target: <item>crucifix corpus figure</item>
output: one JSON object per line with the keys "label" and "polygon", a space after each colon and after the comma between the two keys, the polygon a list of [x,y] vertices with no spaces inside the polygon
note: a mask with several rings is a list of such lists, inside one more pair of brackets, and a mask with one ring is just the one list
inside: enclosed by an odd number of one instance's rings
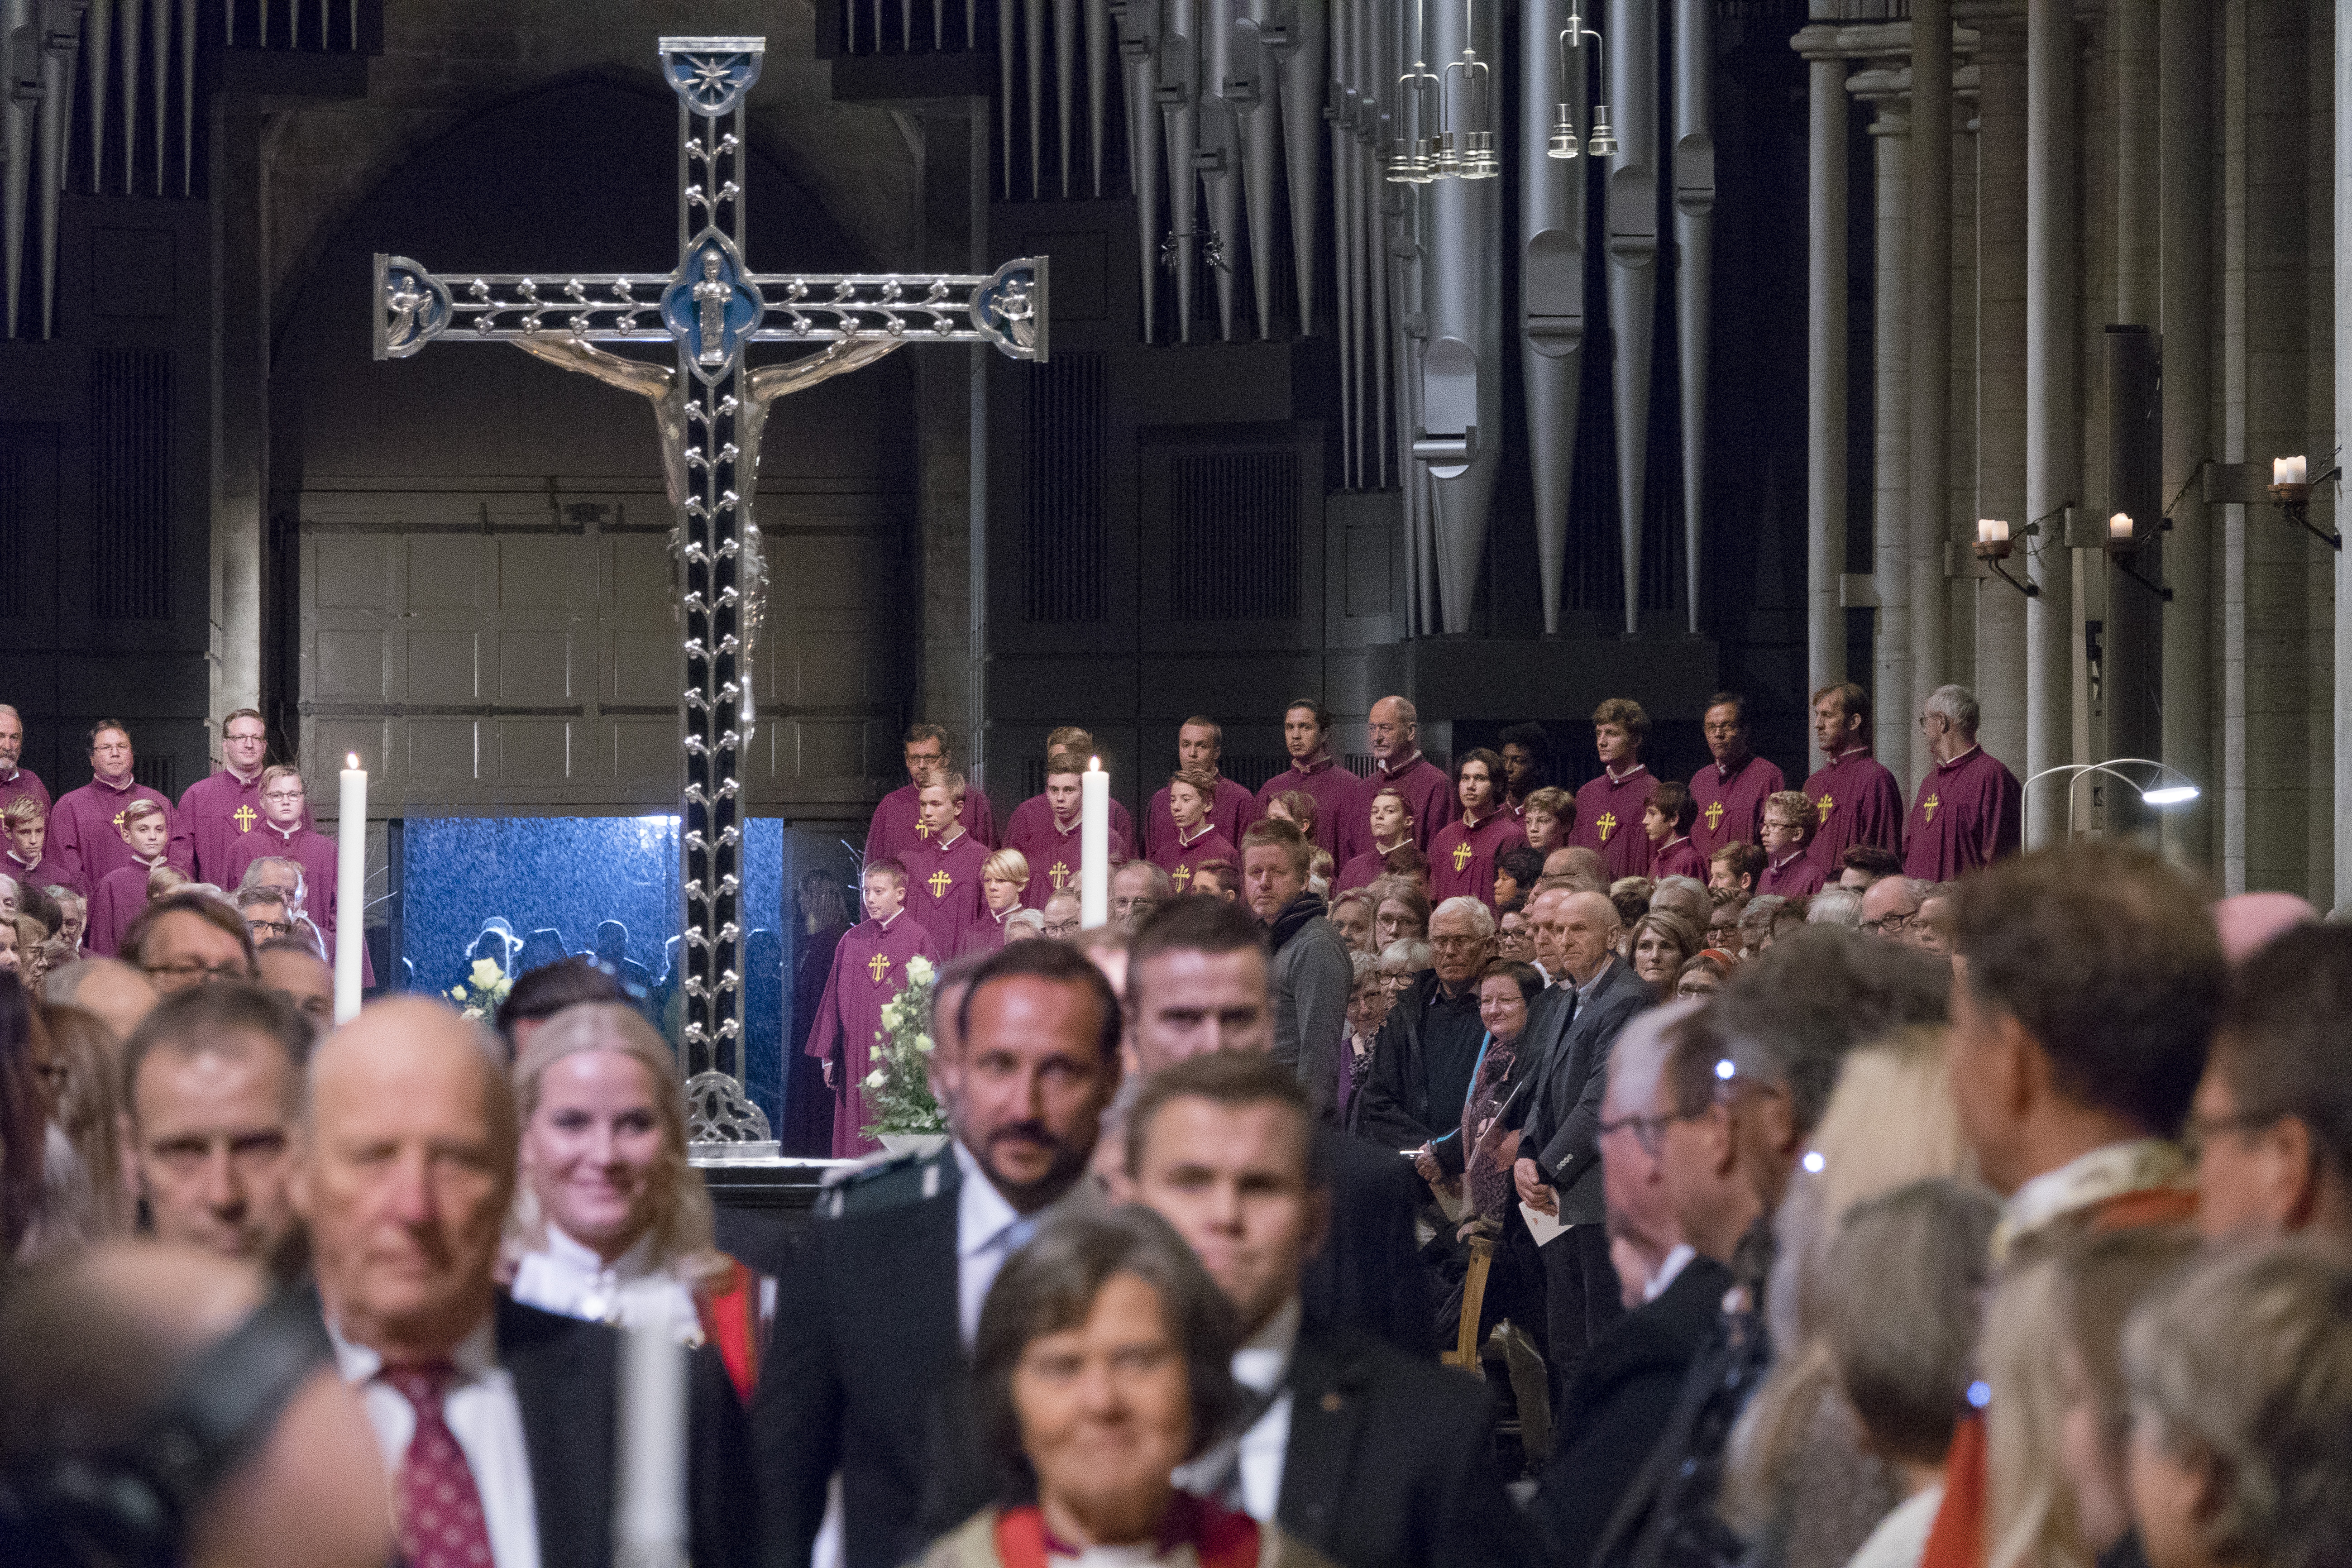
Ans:
{"label": "crucifix corpus figure", "polygon": [[[647,398],[657,421],[675,533],[683,626],[682,747],[684,1041],[693,1139],[773,1148],[766,1119],[743,1093],[740,750],[752,728],[751,662],[766,574],[753,513],[761,428],[775,399],[871,363],[909,342],[989,343],[1017,360],[1046,360],[1046,258],[1017,258],[987,276],[751,274],[744,264],[746,98],[760,73],[765,40],[755,37],[671,37],[657,41],[663,72],[679,100],[679,258],[670,272],[575,276],[435,274],[404,257],[375,257],[374,357],[408,358],[439,336],[512,342],[538,357]],[[751,342],[825,344],[820,352],[755,369],[745,353]],[[675,351],[674,365],[636,359],[602,344],[661,344]]]}

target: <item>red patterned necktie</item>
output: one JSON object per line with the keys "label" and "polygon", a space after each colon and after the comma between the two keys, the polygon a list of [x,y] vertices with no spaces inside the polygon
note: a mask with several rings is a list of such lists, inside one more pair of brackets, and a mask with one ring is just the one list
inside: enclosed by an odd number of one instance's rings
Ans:
{"label": "red patterned necktie", "polygon": [[442,1362],[385,1366],[380,1376],[411,1403],[416,1426],[395,1482],[399,1548],[409,1568],[494,1568],[485,1512],[477,1483],[444,1414],[445,1394],[459,1375],[452,1363]]}

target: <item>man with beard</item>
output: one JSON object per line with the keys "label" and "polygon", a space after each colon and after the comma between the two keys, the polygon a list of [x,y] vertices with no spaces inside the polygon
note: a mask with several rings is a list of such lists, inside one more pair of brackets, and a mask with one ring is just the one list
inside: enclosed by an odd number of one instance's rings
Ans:
{"label": "man with beard", "polygon": [[1073,945],[1038,940],[1008,945],[975,969],[954,1007],[954,1027],[938,1030],[934,1070],[953,1137],[944,1151],[866,1169],[827,1193],[779,1302],[772,1359],[752,1408],[757,1471],[772,1562],[808,1563],[835,1471],[841,1476],[846,1568],[894,1568],[989,1500],[991,1481],[963,1458],[970,1426],[969,1353],[982,1303],[998,1271],[1056,1203],[1088,1201],[1084,1177],[1119,1074],[1120,1008],[1108,981]]}

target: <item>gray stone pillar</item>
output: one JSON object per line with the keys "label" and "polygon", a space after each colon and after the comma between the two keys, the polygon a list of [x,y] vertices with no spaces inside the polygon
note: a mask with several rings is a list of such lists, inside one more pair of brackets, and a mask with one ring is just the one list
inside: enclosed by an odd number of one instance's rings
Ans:
{"label": "gray stone pillar", "polygon": [[[2029,516],[2042,519],[2073,500],[2081,471],[2075,160],[2079,151],[2076,41],[2072,0],[2029,0],[2027,18],[2026,322],[2027,355],[2026,497]],[[2027,748],[2023,778],[2074,760],[2073,752],[2073,570],[2062,516],[2049,516],[2039,537],[2029,541],[2032,579],[2040,592],[2028,605]],[[2059,842],[2066,832],[2065,792],[2045,784],[2026,797],[2025,833],[2028,847]]]}
{"label": "gray stone pillar", "polygon": [[1843,680],[1846,674],[1845,628],[1841,589],[1847,556],[1848,201],[1846,61],[1827,51],[1833,44],[1834,29],[1817,26],[1800,34],[1795,45],[1809,61],[1809,163],[1808,595],[1807,639],[1809,691]]}
{"label": "gray stone pillar", "polygon": [[[2352,23],[2338,7],[2334,32],[2333,111],[2333,261],[2335,310],[2333,369],[2334,424],[2339,453],[2352,430]],[[2340,551],[2335,563],[2332,804],[2334,882],[2332,908],[2352,903],[2352,562]],[[2342,527],[2342,510],[2336,508],[2338,528]]]}
{"label": "gray stone pillar", "polygon": [[1874,105],[1873,146],[1874,174],[1873,542],[1874,586],[1877,598],[1872,680],[1876,755],[1908,790],[1916,779],[1910,764],[1914,728],[1910,720],[1912,646],[1910,630],[1909,414],[1908,118],[1905,110],[1906,74],[1882,58],[1849,79],[1849,89]]}
{"label": "gray stone pillar", "polygon": [[1943,546],[1948,529],[1950,449],[1954,57],[1950,0],[1912,0],[1911,121],[1907,222],[1909,246],[1908,484],[1910,669],[1907,706],[1916,714],[1928,693],[1947,679],[1948,623]]}
{"label": "gray stone pillar", "polygon": [[2219,117],[2212,62],[2217,42],[2210,0],[2160,0],[2158,50],[2160,251],[2159,323],[2163,335],[2165,385],[2163,489],[2171,509],[2172,530],[2161,545],[2167,581],[2176,595],[2164,621],[2162,761],[2193,779],[2204,793],[2191,806],[2166,814],[2166,843],[2194,865],[2219,865],[2219,781],[2213,766],[2210,640],[2213,515],[2190,481],[2201,464],[2215,454],[2211,424],[2212,354],[2213,127]]}
{"label": "gray stone pillar", "polygon": [[[212,358],[211,431],[211,568],[208,660],[210,733],[215,736],[227,711],[261,705],[264,517],[268,492],[269,346],[270,310],[266,261],[268,181],[263,148],[268,121],[258,113],[232,111],[226,98],[215,98],[211,127],[212,315],[217,345]],[[297,737],[289,733],[273,737],[281,747],[290,747]]]}
{"label": "gray stone pillar", "polygon": [[[2026,85],[2024,36],[2021,14],[1979,19],[1978,311],[1976,514],[2011,522],[2013,537],[2030,517],[2025,502],[2026,298]],[[1987,575],[1976,583],[1976,687],[1981,709],[1979,741],[1991,754],[2019,769],[2027,754],[2027,599],[2009,584]]]}

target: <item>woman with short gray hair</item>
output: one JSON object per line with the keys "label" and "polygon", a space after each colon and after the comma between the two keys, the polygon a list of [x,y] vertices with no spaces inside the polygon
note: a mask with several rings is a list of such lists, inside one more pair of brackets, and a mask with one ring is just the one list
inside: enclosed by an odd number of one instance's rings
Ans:
{"label": "woman with short gray hair", "polygon": [[2228,1254],[2199,1266],[2134,1314],[2125,1336],[2124,1362],[2132,1415],[2128,1479],[2132,1512],[2150,1568],[2328,1568],[2352,1558],[2352,1266],[2322,1252],[2290,1244],[2262,1252]]}

